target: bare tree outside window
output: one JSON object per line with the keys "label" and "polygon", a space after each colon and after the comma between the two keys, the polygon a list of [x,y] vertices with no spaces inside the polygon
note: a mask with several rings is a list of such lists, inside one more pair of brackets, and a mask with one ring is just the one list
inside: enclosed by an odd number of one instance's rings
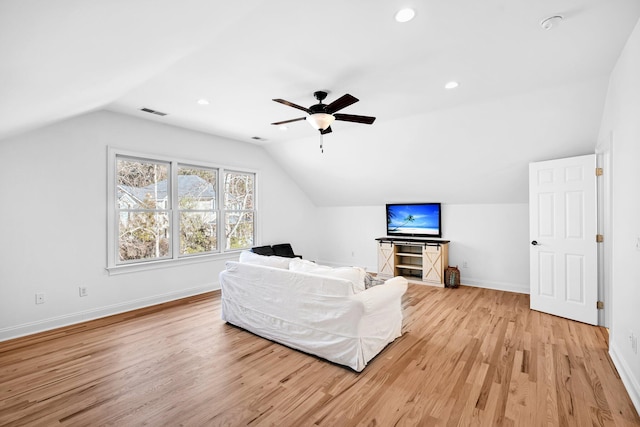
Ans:
{"label": "bare tree outside window", "polygon": [[171,249],[169,228],[170,216],[167,186],[169,164],[122,158],[117,160],[117,195],[116,200],[118,212],[118,235],[119,257],[120,261],[143,260],[156,259],[170,256]]}
{"label": "bare tree outside window", "polygon": [[255,174],[236,172],[226,172],[224,183],[224,205],[226,249],[243,249],[253,246],[254,238],[254,210]]}
{"label": "bare tree outside window", "polygon": [[217,233],[216,196],[217,170],[185,166],[178,166],[178,193],[180,216],[180,254],[185,255],[217,251]]}

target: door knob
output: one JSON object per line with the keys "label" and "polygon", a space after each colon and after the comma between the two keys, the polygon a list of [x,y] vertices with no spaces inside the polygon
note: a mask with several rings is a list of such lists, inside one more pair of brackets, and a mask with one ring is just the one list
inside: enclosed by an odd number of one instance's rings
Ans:
{"label": "door knob", "polygon": [[530,243],[535,246],[536,245],[538,245],[538,242],[535,240],[534,240]]}

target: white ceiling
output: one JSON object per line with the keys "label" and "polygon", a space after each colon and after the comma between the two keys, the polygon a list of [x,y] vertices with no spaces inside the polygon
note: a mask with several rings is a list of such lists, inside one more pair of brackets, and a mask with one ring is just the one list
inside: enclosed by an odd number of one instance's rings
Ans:
{"label": "white ceiling", "polygon": [[[104,109],[252,143],[254,135],[267,140],[260,143],[318,205],[370,205],[394,201],[438,201],[452,203],[515,203],[527,201],[527,162],[593,152],[611,70],[640,14],[639,0],[396,0],[376,2],[362,0],[311,2],[290,0],[226,2],[206,0],[0,0],[0,139],[89,111]],[[286,133],[269,123],[304,116],[303,112],[271,101],[278,97],[306,107],[316,103],[312,95],[315,90],[329,90],[328,103],[348,92],[361,100],[340,113],[377,116],[373,126],[336,121],[332,133],[324,137],[325,153],[319,151],[319,134],[303,121],[290,124]],[[411,5],[416,11],[415,19],[402,25],[393,20],[396,10]],[[559,13],[565,20],[548,32],[540,27],[542,19]],[[139,112],[141,106],[165,112],[165,118]],[[460,82],[459,89],[445,90],[443,85],[452,79]],[[196,104],[201,97],[211,101],[206,107]]]}

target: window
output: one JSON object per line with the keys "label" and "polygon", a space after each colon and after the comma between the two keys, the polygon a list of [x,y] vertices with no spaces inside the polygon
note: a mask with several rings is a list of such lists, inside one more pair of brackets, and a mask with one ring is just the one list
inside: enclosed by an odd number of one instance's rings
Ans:
{"label": "window", "polygon": [[110,151],[109,232],[109,268],[127,265],[139,265],[154,261],[185,259],[200,255],[218,254],[253,247],[256,229],[255,186],[256,176],[254,172],[231,170],[210,165]]}

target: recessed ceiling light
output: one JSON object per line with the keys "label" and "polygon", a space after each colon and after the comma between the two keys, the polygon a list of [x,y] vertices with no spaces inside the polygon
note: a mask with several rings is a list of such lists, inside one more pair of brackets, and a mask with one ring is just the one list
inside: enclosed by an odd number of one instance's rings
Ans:
{"label": "recessed ceiling light", "polygon": [[458,87],[459,85],[459,83],[455,81],[451,81],[445,84],[445,89],[453,89]]}
{"label": "recessed ceiling light", "polygon": [[206,99],[200,99],[196,102],[200,105],[208,105],[211,103]]}
{"label": "recessed ceiling light", "polygon": [[398,22],[403,23],[407,22],[413,19],[415,15],[415,11],[413,9],[409,8],[405,8],[398,11],[395,16],[395,20]]}
{"label": "recessed ceiling light", "polygon": [[289,128],[285,125],[282,125],[278,128],[282,131],[287,131],[288,129]]}

